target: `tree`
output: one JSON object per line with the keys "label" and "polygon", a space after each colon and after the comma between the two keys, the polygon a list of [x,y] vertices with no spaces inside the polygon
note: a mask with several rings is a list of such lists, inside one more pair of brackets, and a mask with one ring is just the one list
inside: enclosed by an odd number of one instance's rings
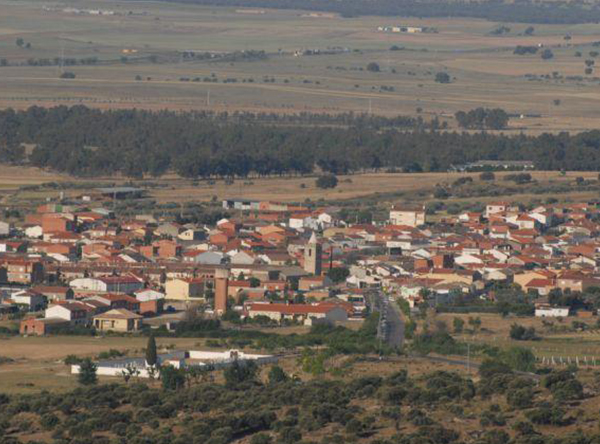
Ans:
{"label": "tree", "polygon": [[515,323],[511,325],[510,334],[510,338],[515,340],[528,341],[538,340],[540,338],[536,334],[535,327],[530,327],[528,328]]}
{"label": "tree", "polygon": [[336,176],[332,174],[326,174],[328,175],[323,175],[319,177],[316,181],[316,185],[318,188],[325,189],[334,188],[338,185],[338,180]]}
{"label": "tree", "polygon": [[553,58],[554,56],[553,52],[549,49],[544,49],[541,53],[541,58],[544,60],[548,60]]}
{"label": "tree", "polygon": [[464,320],[458,317],[455,317],[453,320],[453,325],[454,333],[462,333],[464,328]]}
{"label": "tree", "polygon": [[276,365],[275,365],[271,367],[271,368],[268,375],[268,379],[270,384],[275,384],[283,382],[286,382],[289,378],[287,374],[285,372],[280,366]]}
{"label": "tree", "polygon": [[80,367],[78,377],[78,382],[83,385],[93,385],[97,383],[97,367],[90,358],[86,358],[80,363]]}
{"label": "tree", "polygon": [[23,47],[25,43],[23,38],[20,37],[16,39],[16,42],[15,42],[18,47]]}
{"label": "tree", "polygon": [[185,369],[178,369],[170,365],[160,367],[160,374],[163,388],[169,390],[178,390],[184,387],[186,379]]}
{"label": "tree", "polygon": [[250,382],[255,380],[258,368],[254,361],[241,361],[235,360],[232,364],[227,367],[224,372],[224,376],[227,386],[232,387],[245,382]]}
{"label": "tree", "polygon": [[367,71],[372,72],[380,72],[380,67],[377,63],[373,62],[370,62],[367,66]]}
{"label": "tree", "polygon": [[332,268],[332,269],[328,271],[327,276],[335,283],[337,283],[344,282],[349,275],[350,273],[348,268],[342,267],[338,267],[336,268]]}
{"label": "tree", "polygon": [[524,34],[528,36],[529,36],[534,34],[535,30],[536,29],[532,26],[529,26],[525,29]]}
{"label": "tree", "polygon": [[140,372],[140,370],[135,366],[129,363],[121,373],[123,377],[125,382],[128,383],[131,378],[139,376]]}
{"label": "tree", "polygon": [[148,339],[146,350],[146,357],[145,355],[147,365],[152,367],[156,365],[158,361],[156,341],[154,335],[150,335]]}
{"label": "tree", "polygon": [[444,72],[437,72],[435,76],[435,81],[438,83],[447,84],[451,82],[451,78],[450,75]]}

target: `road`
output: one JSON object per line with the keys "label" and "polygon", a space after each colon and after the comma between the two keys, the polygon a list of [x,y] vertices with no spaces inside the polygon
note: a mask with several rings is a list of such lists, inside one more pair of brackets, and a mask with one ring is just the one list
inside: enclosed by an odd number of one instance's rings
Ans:
{"label": "road", "polygon": [[378,336],[381,340],[386,342],[390,346],[394,348],[402,348],[404,341],[404,323],[398,305],[389,297],[380,290],[375,290],[369,293],[369,298],[373,311],[379,311],[380,315],[380,320],[378,328]]}

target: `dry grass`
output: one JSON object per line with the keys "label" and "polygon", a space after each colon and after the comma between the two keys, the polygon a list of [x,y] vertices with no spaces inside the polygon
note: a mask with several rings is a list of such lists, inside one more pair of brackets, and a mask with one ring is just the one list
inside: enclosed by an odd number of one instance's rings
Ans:
{"label": "dry grass", "polygon": [[[150,182],[161,186],[148,189],[148,197],[160,203],[174,202],[180,203],[240,198],[288,202],[303,202],[308,199],[312,201],[331,201],[375,197],[381,202],[389,202],[418,199],[423,202],[434,200],[431,193],[436,184],[450,184],[458,178],[468,176],[478,181],[478,173],[397,173],[367,173],[347,176],[339,176],[339,185],[334,189],[323,190],[315,186],[316,177],[283,177],[239,179],[229,186],[221,179],[211,184],[206,181],[193,181],[169,175],[159,179],[150,179]],[[76,182],[82,184],[87,181],[46,172],[34,168],[12,167],[1,166],[0,175],[0,190],[4,187],[4,192],[10,195],[10,203],[19,206],[29,206],[43,202],[48,198],[56,198],[59,191],[51,189],[16,191],[19,186],[37,184],[50,181],[57,182],[63,181]],[[535,171],[530,174],[541,183],[573,182],[579,176],[589,180],[597,180],[597,172],[569,172],[563,175],[555,171]],[[594,191],[575,191],[554,196],[562,200],[588,200],[596,197]],[[529,193],[527,187],[522,187],[522,193],[511,194],[510,201],[525,202],[543,197],[543,195]],[[75,197],[90,193],[93,189],[82,188],[65,190],[65,197]],[[118,177],[102,177],[93,179],[93,183],[125,183],[125,179]],[[498,200],[502,197],[482,197],[474,199],[481,202]],[[472,202],[473,198],[452,198],[449,202]],[[507,184],[502,179],[508,172],[496,173],[498,183]],[[136,181],[136,185],[144,188],[146,181]]]}
{"label": "dry grass", "polygon": [[[139,337],[100,337],[56,336],[54,337],[13,337],[6,339],[0,339],[0,356],[8,357],[14,359],[13,363],[4,364],[0,366],[0,392],[36,392],[43,389],[54,390],[65,390],[73,388],[77,385],[76,378],[70,375],[70,368],[61,362],[65,357],[72,354],[82,357],[95,357],[101,352],[115,349],[123,352],[127,351],[131,355],[141,355],[146,344],[147,338]],[[159,348],[174,344],[176,349],[191,349],[195,346],[203,346],[203,339],[157,338],[157,344]]]}
{"label": "dry grass", "polygon": [[[309,17],[296,11],[265,10],[263,14],[249,14],[236,9],[142,2],[122,5],[114,1],[104,1],[102,7],[124,14],[110,17],[66,14],[60,11],[44,11],[39,3],[29,0],[18,2],[0,0],[0,52],[12,62],[23,62],[30,58],[55,58],[64,50],[66,57],[98,57],[113,63],[94,67],[71,67],[78,77],[72,81],[58,80],[59,68],[18,66],[2,68],[3,87],[0,91],[0,106],[27,107],[32,105],[83,104],[103,108],[116,108],[245,110],[275,112],[315,111],[319,112],[366,111],[370,106],[375,114],[413,114],[420,107],[425,118],[436,116],[453,124],[453,112],[480,106],[500,106],[513,113],[538,113],[542,117],[514,120],[512,129],[533,132],[595,128],[600,112],[596,83],[558,80],[528,81],[522,76],[529,73],[542,74],[583,75],[583,62],[593,48],[590,43],[600,40],[600,31],[592,25],[535,25],[535,36],[520,35],[527,25],[511,24],[512,34],[500,37],[489,34],[498,24],[482,20],[448,19],[407,19],[412,25],[436,27],[439,34],[385,34],[377,31],[377,26],[389,24],[393,19],[376,17],[342,18],[336,15]],[[247,49],[265,50],[271,54],[268,60],[251,62],[176,62],[178,52],[185,50],[208,51],[233,51]],[[556,56],[551,61],[542,61],[539,56],[519,56],[511,54],[515,45],[538,45],[551,46]],[[325,47],[348,47],[350,52],[331,56],[293,57],[293,50]],[[174,58],[170,63],[153,64],[143,61],[118,62],[125,48],[137,50],[136,57],[155,55]],[[450,85],[435,84],[435,72],[446,70],[457,79]],[[220,83],[180,82],[180,78],[205,77],[215,73]],[[77,0],[69,5],[80,8],[98,8],[91,0]],[[18,49],[14,43],[18,36],[33,44],[32,50]],[[368,73],[364,68],[371,60],[383,67],[380,73]],[[263,76],[275,77],[277,83],[263,83]],[[380,86],[394,86],[394,92],[381,92]],[[224,78],[238,78],[238,83],[221,83]],[[568,47],[562,37],[568,33],[573,37]],[[404,47],[405,51],[388,51],[392,45]],[[584,57],[574,57],[575,50],[583,51]],[[554,99],[561,99],[561,106],[551,105]],[[206,101],[209,90],[211,94],[210,106]],[[253,83],[242,83],[242,79],[251,79]],[[145,80],[134,81],[137,74]]]}

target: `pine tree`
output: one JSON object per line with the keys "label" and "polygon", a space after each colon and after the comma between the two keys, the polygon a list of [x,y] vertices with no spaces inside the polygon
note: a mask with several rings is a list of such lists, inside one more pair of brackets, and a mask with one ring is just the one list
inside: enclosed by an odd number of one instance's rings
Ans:
{"label": "pine tree", "polygon": [[155,339],[153,335],[151,335],[148,340],[146,351],[146,362],[148,366],[155,366],[157,363],[157,352],[156,343]]}

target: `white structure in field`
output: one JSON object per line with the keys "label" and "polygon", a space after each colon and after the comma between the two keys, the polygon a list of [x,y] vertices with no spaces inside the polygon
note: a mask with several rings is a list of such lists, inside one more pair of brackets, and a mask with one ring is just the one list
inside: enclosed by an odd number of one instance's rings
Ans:
{"label": "white structure in field", "polygon": [[569,317],[569,307],[560,307],[540,306],[535,309],[535,317]]}
{"label": "white structure in field", "polygon": [[[224,352],[206,351],[179,351],[166,354],[162,354],[158,356],[158,361],[160,365],[170,365],[176,368],[182,368],[191,367],[219,369],[226,367],[236,362],[253,361],[259,364],[273,363],[278,361],[276,357],[269,355],[249,354],[233,349]],[[97,363],[97,375],[102,376],[122,376],[130,372],[135,373],[134,377],[149,378],[152,372],[144,358],[123,358],[114,360],[101,361]],[[71,374],[78,374],[80,371],[80,365],[71,365]]]}

